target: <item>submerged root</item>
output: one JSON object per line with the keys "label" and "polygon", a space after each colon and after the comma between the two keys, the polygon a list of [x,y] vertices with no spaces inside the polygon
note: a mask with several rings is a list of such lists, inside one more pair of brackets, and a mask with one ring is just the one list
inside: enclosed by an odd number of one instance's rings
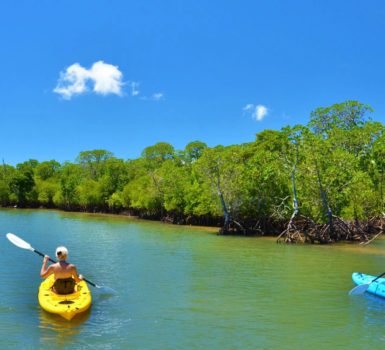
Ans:
{"label": "submerged root", "polygon": [[359,241],[361,245],[366,245],[370,243],[383,233],[385,228],[385,218],[372,218],[366,222],[350,221],[345,221],[339,217],[333,216],[332,224],[317,224],[310,219],[302,216],[298,216],[290,220],[285,229],[277,238],[277,243],[314,243],[325,244],[344,241]]}
{"label": "submerged root", "polygon": [[313,243],[313,229],[315,224],[312,220],[307,218],[303,216],[295,216],[290,219],[285,230],[281,232],[277,239],[277,243],[302,243],[309,242]]}

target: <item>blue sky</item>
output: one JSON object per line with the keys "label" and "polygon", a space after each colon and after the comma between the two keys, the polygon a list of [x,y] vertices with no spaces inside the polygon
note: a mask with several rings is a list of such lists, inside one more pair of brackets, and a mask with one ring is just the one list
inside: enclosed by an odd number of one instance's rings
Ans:
{"label": "blue sky", "polygon": [[385,2],[381,0],[358,1],[264,0],[217,1],[189,0],[156,0],[33,1],[3,0],[0,4],[0,39],[1,44],[0,115],[1,120],[0,157],[8,164],[14,165],[29,159],[67,161],[73,162],[82,150],[105,149],[124,159],[139,157],[144,148],[161,141],[170,143],[177,149],[183,149],[187,143],[197,140],[205,142],[210,146],[236,144],[253,141],[256,133],[266,129],[279,129],[284,126],[308,122],[310,112],[316,108],[351,99],[371,105],[375,111],[371,118],[385,122]]}

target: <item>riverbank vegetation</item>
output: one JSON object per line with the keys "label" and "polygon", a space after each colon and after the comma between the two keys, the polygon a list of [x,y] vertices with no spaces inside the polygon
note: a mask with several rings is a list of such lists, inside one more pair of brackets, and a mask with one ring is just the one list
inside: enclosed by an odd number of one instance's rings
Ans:
{"label": "riverbank vegetation", "polygon": [[371,107],[356,101],[347,101],[335,105],[315,109],[311,114],[309,124],[284,127],[280,130],[265,130],[257,134],[254,142],[229,146],[208,147],[203,141],[190,142],[183,150],[175,150],[171,144],[163,142],[145,148],[139,158],[126,160],[117,158],[107,150],[81,151],[75,162],[60,163],[54,160],[40,162],[31,159],[12,167],[3,162],[0,168],[0,206],[43,207],[75,211],[122,213],[183,224],[215,225],[221,228],[221,233],[277,235],[279,242],[312,242],[325,243],[346,240],[368,242],[382,232],[384,212],[385,180],[385,142],[384,125],[370,119]]}

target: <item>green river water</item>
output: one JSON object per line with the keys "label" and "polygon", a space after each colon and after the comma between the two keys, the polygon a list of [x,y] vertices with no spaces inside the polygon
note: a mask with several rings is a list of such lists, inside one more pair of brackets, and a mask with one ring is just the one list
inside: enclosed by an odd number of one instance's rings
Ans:
{"label": "green river water", "polygon": [[[385,300],[366,294],[352,297],[347,294],[352,287],[351,274],[354,270],[378,275],[385,270],[385,240],[378,240],[366,247],[344,244],[331,246],[277,245],[273,238],[222,237],[205,228],[181,227],[120,217],[38,210],[0,210],[0,264],[1,268],[0,327],[1,349],[211,349],[382,349],[385,345]],[[98,290],[93,288],[93,304],[90,312],[70,322],[42,311],[38,305],[37,292],[41,280],[39,275],[42,259],[32,252],[15,247],[5,237],[6,232],[12,232],[24,239],[37,249],[54,257],[55,246],[66,245],[70,252],[70,259],[90,281],[116,289],[117,294],[113,296],[100,294]]]}

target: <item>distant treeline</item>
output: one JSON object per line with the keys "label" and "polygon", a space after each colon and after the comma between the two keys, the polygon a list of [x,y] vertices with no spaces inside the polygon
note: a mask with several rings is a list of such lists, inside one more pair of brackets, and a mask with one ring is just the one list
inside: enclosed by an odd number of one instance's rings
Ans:
{"label": "distant treeline", "polygon": [[277,234],[283,230],[291,218],[300,215],[318,224],[329,223],[332,217],[364,221],[374,217],[381,217],[384,211],[385,163],[385,126],[368,118],[371,107],[356,101],[347,101],[342,103],[316,109],[311,113],[308,125],[287,126],[279,130],[266,130],[257,134],[254,142],[230,146],[208,147],[204,142],[196,141],[189,143],[184,150],[175,150],[171,144],[163,142],[145,148],[138,159],[126,160],[116,158],[107,150],[82,151],[74,163],[68,162],[61,164],[54,160],[40,162],[31,159],[12,167],[4,163],[0,168],[0,205],[6,207],[45,207],[76,211],[126,213],[148,218],[161,219],[176,223],[219,225],[235,223],[241,228],[251,231],[268,231],[275,228]]}

